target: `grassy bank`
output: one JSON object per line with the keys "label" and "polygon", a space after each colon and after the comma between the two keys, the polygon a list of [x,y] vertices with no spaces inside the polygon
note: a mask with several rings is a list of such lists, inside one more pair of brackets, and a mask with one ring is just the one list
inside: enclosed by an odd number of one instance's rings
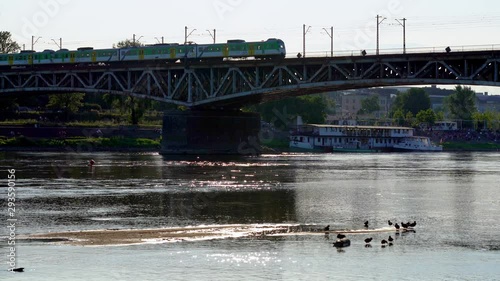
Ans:
{"label": "grassy bank", "polygon": [[443,143],[443,149],[446,151],[500,151],[500,145],[499,143],[483,142],[445,142],[447,143]]}
{"label": "grassy bank", "polygon": [[125,138],[121,137],[103,138],[77,138],[55,139],[34,139],[23,137],[10,138],[0,137],[0,149],[3,148],[9,149],[10,148],[38,148],[42,150],[45,148],[53,149],[54,148],[59,148],[63,149],[67,148],[76,149],[86,148],[86,150],[100,150],[139,149],[154,150],[160,148],[160,139],[155,140],[138,138]]}

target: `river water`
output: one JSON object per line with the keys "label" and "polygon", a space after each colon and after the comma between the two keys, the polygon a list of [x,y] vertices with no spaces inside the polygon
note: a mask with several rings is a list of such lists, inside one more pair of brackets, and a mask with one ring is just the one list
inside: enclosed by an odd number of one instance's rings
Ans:
{"label": "river water", "polygon": [[[0,280],[13,280],[393,280],[500,280],[500,153],[469,153],[404,154],[303,154],[269,155],[247,158],[208,157],[200,158],[165,157],[157,154],[86,153],[0,153],[0,168],[4,175],[2,181],[7,182],[7,169],[16,169],[16,266],[26,268],[24,273],[7,273],[7,227],[2,227],[0,246],[4,270],[0,271]],[[229,229],[227,234],[216,239],[187,237],[183,239],[146,240],[142,243],[131,245],[80,246],[71,244],[26,239],[28,235],[81,230],[183,228],[188,229],[202,226]],[[337,234],[325,235],[321,229],[328,224],[331,230],[346,232],[351,241],[351,247],[340,249],[332,247]],[[388,219],[394,222],[417,221],[414,231],[397,232],[387,224]],[[269,231],[251,235],[234,235],[232,229],[261,228]],[[380,241],[390,235],[395,238],[392,246],[382,247]],[[1,219],[7,225],[7,202],[3,199]],[[2,199],[7,197],[7,184],[1,184]],[[271,230],[285,227],[290,231],[276,234]],[[371,247],[366,247],[363,239],[373,237]],[[88,159],[97,161],[93,169],[87,166]],[[363,224],[367,219],[370,225],[366,229]]]}

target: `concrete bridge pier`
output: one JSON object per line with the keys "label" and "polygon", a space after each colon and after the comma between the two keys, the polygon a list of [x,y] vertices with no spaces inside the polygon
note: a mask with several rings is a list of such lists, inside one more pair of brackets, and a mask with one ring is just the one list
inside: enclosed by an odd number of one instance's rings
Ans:
{"label": "concrete bridge pier", "polygon": [[252,113],[245,113],[238,111],[227,111],[223,110],[217,111],[212,110],[208,111],[170,111],[165,113],[163,121],[162,140],[161,154],[166,155],[203,155],[212,154],[235,155],[257,155],[261,152],[259,139],[260,123],[260,115]]}

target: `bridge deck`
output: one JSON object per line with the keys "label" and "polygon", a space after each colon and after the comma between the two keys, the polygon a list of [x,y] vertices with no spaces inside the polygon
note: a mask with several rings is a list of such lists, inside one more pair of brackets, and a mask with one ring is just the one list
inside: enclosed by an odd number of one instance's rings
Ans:
{"label": "bridge deck", "polygon": [[182,105],[189,107],[215,107],[226,106],[237,107],[247,103],[277,99],[289,96],[311,94],[338,90],[385,86],[439,84],[455,84],[499,86],[499,73],[500,51],[479,51],[436,53],[389,54],[375,56],[349,56],[339,57],[289,58],[281,60],[237,60],[214,62],[198,62],[168,63],[159,61],[143,63],[113,64],[86,66],[78,65],[72,66],[50,65],[32,68],[0,69],[0,96],[17,95],[21,93],[38,93],[42,94],[64,92],[110,93],[128,95]]}

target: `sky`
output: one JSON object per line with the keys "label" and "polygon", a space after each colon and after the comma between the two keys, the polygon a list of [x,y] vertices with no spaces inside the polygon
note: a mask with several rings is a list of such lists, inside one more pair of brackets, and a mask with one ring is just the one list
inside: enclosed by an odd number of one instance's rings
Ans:
{"label": "sky", "polygon": [[[188,40],[199,44],[213,42],[210,32],[216,29],[216,42],[225,42],[229,39],[260,40],[279,38],[285,41],[288,54],[303,52],[303,25],[306,24],[306,53],[310,56],[330,53],[330,27],[334,28],[334,53],[339,54],[358,54],[362,49],[372,53],[376,47],[376,14],[385,17],[380,26],[380,47],[382,52],[390,51],[399,52],[403,44],[403,28],[396,20],[406,18],[406,47],[411,50],[441,50],[450,45],[453,49],[469,49],[475,46],[500,49],[500,1],[486,0],[419,0],[363,0],[349,1],[327,0],[294,1],[278,0],[140,0],[1,0],[0,5],[0,30],[11,31],[14,40],[27,49],[31,49],[32,36],[35,36],[35,50],[58,49],[59,38],[63,38],[63,47],[70,49],[86,46],[97,48],[109,48],[121,40],[132,39],[134,34],[141,43],[150,44],[161,42],[163,36],[165,42],[184,43],[185,25],[190,35]],[[500,89],[490,88],[486,91],[500,94]]]}

